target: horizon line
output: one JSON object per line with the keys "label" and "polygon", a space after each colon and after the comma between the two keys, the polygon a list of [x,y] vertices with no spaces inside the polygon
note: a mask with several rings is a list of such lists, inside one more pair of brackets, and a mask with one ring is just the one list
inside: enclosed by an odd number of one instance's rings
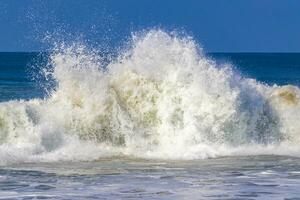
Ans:
{"label": "horizon line", "polygon": [[[265,51],[256,51],[258,52],[252,51],[207,51],[209,52],[204,52],[204,54],[222,54],[226,53],[243,54],[247,53],[248,54],[264,54],[262,53],[269,54],[294,54],[292,53],[296,54],[300,53],[300,51],[298,52],[290,51],[292,52],[282,51],[284,52],[274,51],[269,51],[271,52]],[[0,51],[0,53],[50,53],[53,51]]]}

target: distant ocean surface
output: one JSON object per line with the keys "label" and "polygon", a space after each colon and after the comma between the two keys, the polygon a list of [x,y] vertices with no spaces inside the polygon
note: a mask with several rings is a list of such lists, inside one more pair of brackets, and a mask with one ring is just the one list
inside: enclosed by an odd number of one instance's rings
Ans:
{"label": "distant ocean surface", "polygon": [[[207,53],[208,56],[214,59],[218,62],[232,64],[244,76],[255,79],[264,83],[271,85],[275,84],[282,85],[290,84],[300,86],[300,53]],[[0,52],[0,65],[1,69],[0,74],[0,88],[1,86],[0,95],[1,101],[4,101],[18,99],[28,99],[36,97],[42,97],[44,93],[42,87],[40,87],[40,83],[33,80],[36,72],[32,73],[31,65],[36,65],[36,62],[46,59],[49,53],[41,52]]]}
{"label": "distant ocean surface", "polygon": [[300,199],[300,81],[300,53],[202,53],[193,41],[177,38],[161,31],[151,31],[133,43],[131,49],[126,52],[120,52],[121,56],[103,64],[102,56],[80,45],[74,45],[57,50],[52,53],[0,53],[0,199],[201,199]]}

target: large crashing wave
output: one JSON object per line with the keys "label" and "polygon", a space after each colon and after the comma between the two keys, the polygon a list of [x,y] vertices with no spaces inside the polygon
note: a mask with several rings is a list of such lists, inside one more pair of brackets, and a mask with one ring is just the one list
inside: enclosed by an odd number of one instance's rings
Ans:
{"label": "large crashing wave", "polygon": [[192,39],[174,36],[159,30],[153,30],[142,36],[133,38],[132,47],[105,67],[102,66],[99,55],[88,50],[83,46],[75,45],[61,49],[51,55],[50,63],[53,68],[46,72],[56,81],[57,86],[46,99],[35,99],[28,101],[8,101],[0,104],[0,163],[15,162],[28,162],[69,160],[91,160],[106,156],[132,156],[146,158],[171,159],[195,159],[226,155],[267,153],[272,154],[287,154],[300,155],[297,147],[300,142],[300,119],[299,88],[292,86],[268,86],[251,79],[243,78],[229,66],[219,66],[203,54]]}

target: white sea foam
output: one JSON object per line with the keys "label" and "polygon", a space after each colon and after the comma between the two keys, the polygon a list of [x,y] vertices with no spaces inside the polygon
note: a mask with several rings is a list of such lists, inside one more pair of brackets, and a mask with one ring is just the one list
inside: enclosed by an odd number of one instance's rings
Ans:
{"label": "white sea foam", "polygon": [[299,156],[300,128],[300,89],[294,86],[268,86],[251,79],[243,78],[228,65],[218,65],[212,60],[206,57],[191,38],[180,37],[158,30],[153,30],[141,36],[133,37],[131,47],[125,52],[121,52],[119,57],[103,68],[100,56],[81,45],[73,45],[60,48],[51,55],[49,64],[54,67],[45,71],[46,76],[54,78],[57,86],[46,99],[33,99],[29,101],[8,101],[0,104],[0,163],[53,161],[92,160],[108,156],[133,156],[145,158],[172,159],[196,159],[228,155],[277,154]]}

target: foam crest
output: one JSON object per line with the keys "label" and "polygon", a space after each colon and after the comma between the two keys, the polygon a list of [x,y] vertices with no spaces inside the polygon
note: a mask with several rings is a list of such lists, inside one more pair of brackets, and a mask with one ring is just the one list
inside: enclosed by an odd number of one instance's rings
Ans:
{"label": "foam crest", "polygon": [[0,104],[0,164],[13,162],[34,162],[68,160],[92,160],[107,156],[133,156],[145,158],[172,159],[195,159],[227,155],[270,153],[298,155],[299,134],[300,90],[295,86],[268,86],[251,79],[243,78],[228,65],[218,65],[212,60],[206,57],[194,41],[188,37],[181,37],[158,30],[153,30],[141,36],[133,36],[132,46],[104,67],[102,59],[97,52],[92,51],[81,45],[61,46],[50,57],[49,67],[45,67],[45,75],[56,81],[56,86],[46,99],[33,99],[29,101],[8,101]]}

